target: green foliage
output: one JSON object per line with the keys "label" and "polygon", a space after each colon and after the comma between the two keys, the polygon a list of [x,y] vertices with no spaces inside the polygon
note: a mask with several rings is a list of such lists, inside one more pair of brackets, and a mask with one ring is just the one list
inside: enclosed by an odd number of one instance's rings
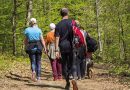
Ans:
{"label": "green foliage", "polygon": [[128,76],[126,77],[130,76],[130,72],[129,65],[127,64],[123,64],[125,65],[117,66],[113,66],[112,70],[111,68],[109,72],[109,73],[113,73],[121,76]]}
{"label": "green foliage", "polygon": [[[129,62],[130,56],[130,1],[128,0],[99,0],[98,7],[99,17],[98,15],[99,28],[101,35],[102,47],[103,51],[101,53],[100,60],[102,57],[102,62],[112,64],[118,66],[113,68],[112,71],[118,74],[122,72],[123,71],[125,71],[130,70],[125,66],[130,66],[130,60]],[[91,36],[98,40],[97,26],[96,17],[96,11],[95,0],[33,0],[33,12],[31,17],[32,17],[36,18],[38,22],[38,26],[42,29],[44,35],[44,37],[49,30],[49,24],[53,22],[53,23],[57,24],[61,19],[59,12],[61,8],[65,7],[69,8],[70,12],[70,18],[73,18],[79,20],[81,25],[85,28],[85,30],[89,32]],[[0,3],[0,52],[3,53],[12,53],[12,49],[13,45],[12,40],[13,40],[12,25],[12,12],[13,4],[11,0],[1,0]],[[16,37],[17,55],[22,55],[24,54],[23,41],[24,37],[23,33],[26,26],[25,27],[27,9],[26,6],[27,0],[17,0],[18,5],[17,9],[17,13],[16,22],[17,22],[16,29]],[[98,50],[95,54],[95,59],[97,59],[99,52]],[[121,67],[117,67],[120,65],[121,65]]]}

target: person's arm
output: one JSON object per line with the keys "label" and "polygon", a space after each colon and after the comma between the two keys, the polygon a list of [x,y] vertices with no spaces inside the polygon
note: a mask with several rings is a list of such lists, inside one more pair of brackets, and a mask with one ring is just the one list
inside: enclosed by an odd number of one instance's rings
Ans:
{"label": "person's arm", "polygon": [[55,44],[56,48],[56,52],[59,52],[59,37],[56,37],[56,46]]}
{"label": "person's arm", "polygon": [[26,46],[28,44],[28,40],[26,36],[24,40],[24,45]]}
{"label": "person's arm", "polygon": [[45,54],[46,52],[46,47],[45,40],[44,40],[42,31],[41,28],[39,32],[40,34],[40,39],[42,44],[44,48]]}
{"label": "person's arm", "polygon": [[25,35],[24,42],[25,47],[28,43],[27,33],[27,29],[25,29],[24,34]]}
{"label": "person's arm", "polygon": [[59,38],[61,38],[56,36],[56,40],[55,47],[56,57],[59,58],[60,58],[59,47]]}
{"label": "person's arm", "polygon": [[46,38],[44,38],[46,47],[47,54],[49,50],[49,42],[48,37],[49,39],[48,35],[47,33]]}
{"label": "person's arm", "polygon": [[87,44],[85,36],[84,35],[84,40],[86,48],[87,51]]}
{"label": "person's arm", "polygon": [[84,38],[84,42],[86,50],[87,52],[87,45],[86,38],[86,34],[85,36],[86,32],[84,31],[82,31],[83,36]]}
{"label": "person's arm", "polygon": [[41,38],[41,42],[44,47],[45,53],[46,51],[46,47],[44,39],[42,35],[41,34],[40,40]]}
{"label": "person's arm", "polygon": [[55,47],[56,57],[59,58],[60,57],[59,52],[59,43],[60,35],[58,26],[56,26],[55,33]]}

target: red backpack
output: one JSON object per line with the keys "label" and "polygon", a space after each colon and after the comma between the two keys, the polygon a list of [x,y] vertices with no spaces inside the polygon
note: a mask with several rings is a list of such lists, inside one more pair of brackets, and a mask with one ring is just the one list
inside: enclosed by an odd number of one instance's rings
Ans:
{"label": "red backpack", "polygon": [[85,44],[84,39],[84,37],[81,31],[80,32],[80,28],[76,26],[76,22],[73,20],[72,21],[73,34],[73,47],[76,47],[77,48]]}

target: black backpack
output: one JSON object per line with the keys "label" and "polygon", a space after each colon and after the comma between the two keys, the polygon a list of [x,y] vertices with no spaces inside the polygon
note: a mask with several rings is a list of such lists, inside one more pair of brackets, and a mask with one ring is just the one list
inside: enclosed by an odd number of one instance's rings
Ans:
{"label": "black backpack", "polygon": [[98,49],[98,45],[97,41],[89,36],[87,32],[86,40],[88,52],[94,52]]}

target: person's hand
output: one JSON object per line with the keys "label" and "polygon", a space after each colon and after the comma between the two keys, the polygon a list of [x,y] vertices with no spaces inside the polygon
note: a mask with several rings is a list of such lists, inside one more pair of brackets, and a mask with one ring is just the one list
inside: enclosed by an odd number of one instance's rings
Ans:
{"label": "person's hand", "polygon": [[60,57],[60,56],[59,52],[56,52],[56,58],[59,59]]}
{"label": "person's hand", "polygon": [[44,53],[47,54],[47,50],[45,48]]}
{"label": "person's hand", "polygon": [[46,52],[48,53],[49,51],[47,48]]}

